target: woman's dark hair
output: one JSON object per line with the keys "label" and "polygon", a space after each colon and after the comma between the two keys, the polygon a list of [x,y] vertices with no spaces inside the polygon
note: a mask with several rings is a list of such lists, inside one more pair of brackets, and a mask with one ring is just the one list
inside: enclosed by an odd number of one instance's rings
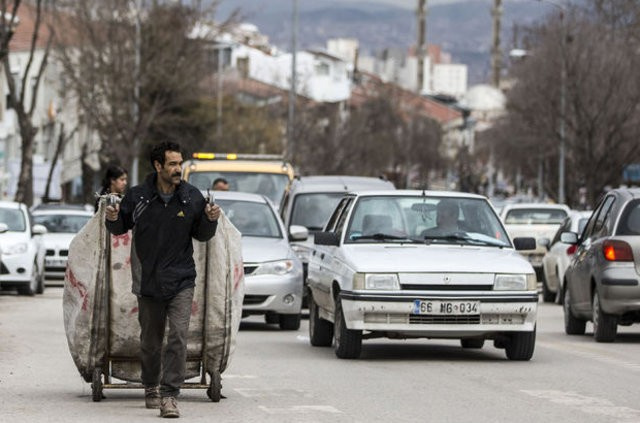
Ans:
{"label": "woman's dark hair", "polygon": [[118,165],[112,165],[108,166],[104,177],[102,181],[102,194],[108,192],[112,180],[117,179],[123,175],[127,175],[128,173],[124,168]]}
{"label": "woman's dark hair", "polygon": [[182,149],[180,145],[176,143],[168,141],[164,141],[159,143],[153,147],[150,153],[150,163],[153,169],[155,169],[154,162],[157,161],[163,166],[165,162],[165,153],[168,151],[182,153]]}

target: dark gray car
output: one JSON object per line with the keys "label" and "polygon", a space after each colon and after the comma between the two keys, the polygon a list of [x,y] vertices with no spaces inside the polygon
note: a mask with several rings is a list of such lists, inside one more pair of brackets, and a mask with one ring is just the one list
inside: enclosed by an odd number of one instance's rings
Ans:
{"label": "dark gray car", "polygon": [[608,192],[599,202],[581,235],[570,232],[562,233],[561,241],[578,246],[565,275],[563,302],[566,334],[584,334],[586,321],[592,321],[594,326],[594,337],[597,342],[614,342],[618,325],[629,325],[640,322],[640,286],[638,281],[640,276],[640,189],[619,188]]}

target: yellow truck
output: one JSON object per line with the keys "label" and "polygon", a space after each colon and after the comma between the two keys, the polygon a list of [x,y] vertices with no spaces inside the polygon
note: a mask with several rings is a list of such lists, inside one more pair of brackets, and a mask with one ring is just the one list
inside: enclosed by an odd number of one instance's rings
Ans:
{"label": "yellow truck", "polygon": [[275,206],[279,207],[282,198],[294,176],[294,169],[292,165],[284,160],[282,156],[274,155],[252,154],[218,153],[198,152],[193,154],[193,158],[184,162],[183,169],[183,178],[193,185],[202,190],[212,189],[213,182],[218,178],[224,178],[229,184],[229,190],[261,194],[270,199]]}

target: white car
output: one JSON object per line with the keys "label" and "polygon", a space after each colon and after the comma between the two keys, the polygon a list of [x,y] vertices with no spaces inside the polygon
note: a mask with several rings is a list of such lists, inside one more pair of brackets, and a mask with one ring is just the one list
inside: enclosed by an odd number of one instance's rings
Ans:
{"label": "white car", "polygon": [[0,201],[0,244],[2,248],[0,271],[0,289],[17,289],[20,294],[32,295],[44,292],[44,260],[45,252],[42,240],[42,235],[47,232],[44,226],[33,223],[26,205],[16,202]]}
{"label": "white car", "polygon": [[40,224],[47,228],[47,233],[42,236],[45,249],[45,261],[44,265],[45,283],[48,285],[63,284],[68,257],[68,250],[72,239],[93,216],[93,212],[87,210],[84,206],[60,205],[54,205],[50,206],[42,206],[35,209],[32,213],[33,219],[36,224]]}
{"label": "white car", "polygon": [[[247,193],[215,191],[215,201],[223,210],[232,223],[242,233],[242,249],[245,279],[245,292],[242,312],[243,316],[254,315],[265,315],[266,323],[276,323],[284,330],[298,330],[300,326],[303,286],[303,273],[302,264],[290,246],[284,226],[274,206],[265,196]],[[291,227],[290,232],[293,239],[304,240],[309,235],[304,227]]]}
{"label": "white car", "polygon": [[544,238],[538,242],[548,249],[542,260],[543,272],[542,297],[544,302],[554,302],[561,303],[561,294],[563,289],[564,275],[567,268],[574,254],[577,249],[576,245],[568,244],[561,241],[561,234],[564,232],[572,232],[581,234],[588,220],[592,213],[591,211],[571,211],[569,215],[561,225],[552,239]]}
{"label": "white car", "polygon": [[542,259],[546,252],[546,247],[539,242],[542,238],[551,239],[554,235],[561,224],[568,215],[571,210],[566,205],[558,204],[534,203],[518,203],[514,204],[508,204],[503,207],[500,216],[510,237],[512,238],[521,237],[532,237],[538,240],[536,249],[529,251],[523,251],[522,253],[530,262],[536,272],[538,280],[541,281],[543,277],[542,272]]}
{"label": "white car", "polygon": [[[339,203],[323,230],[314,236],[315,247],[309,262],[308,285],[310,289],[309,310],[309,327],[310,343],[314,346],[330,346],[333,342],[338,358],[358,358],[363,339],[386,337],[393,339],[418,338],[447,338],[460,339],[463,348],[481,348],[487,338],[494,340],[494,347],[505,348],[508,359],[529,360],[534,352],[538,295],[534,269],[515,249],[535,248],[535,239],[522,238],[511,241],[498,217],[486,198],[477,195],[448,192],[408,191],[366,191],[346,195]],[[445,230],[438,213],[444,213],[440,203],[450,211],[446,216],[456,224],[457,230]]]}

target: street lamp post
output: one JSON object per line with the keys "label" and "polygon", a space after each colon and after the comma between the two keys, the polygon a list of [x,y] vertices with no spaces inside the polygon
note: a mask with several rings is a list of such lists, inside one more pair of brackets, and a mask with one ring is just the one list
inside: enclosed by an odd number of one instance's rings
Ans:
{"label": "street lamp post", "polygon": [[559,152],[558,175],[558,203],[566,203],[565,190],[565,170],[566,128],[566,87],[567,83],[566,46],[566,37],[565,14],[567,10],[565,6],[554,0],[538,0],[538,1],[547,3],[559,9],[560,13],[561,31],[561,63],[560,86],[560,103],[559,132],[560,139]]}
{"label": "street lamp post", "polygon": [[295,151],[295,141],[294,137],[295,121],[296,82],[297,76],[297,49],[298,15],[298,0],[293,0],[292,21],[292,45],[291,78],[289,94],[289,98],[287,126],[287,156],[289,160],[293,160]]}

